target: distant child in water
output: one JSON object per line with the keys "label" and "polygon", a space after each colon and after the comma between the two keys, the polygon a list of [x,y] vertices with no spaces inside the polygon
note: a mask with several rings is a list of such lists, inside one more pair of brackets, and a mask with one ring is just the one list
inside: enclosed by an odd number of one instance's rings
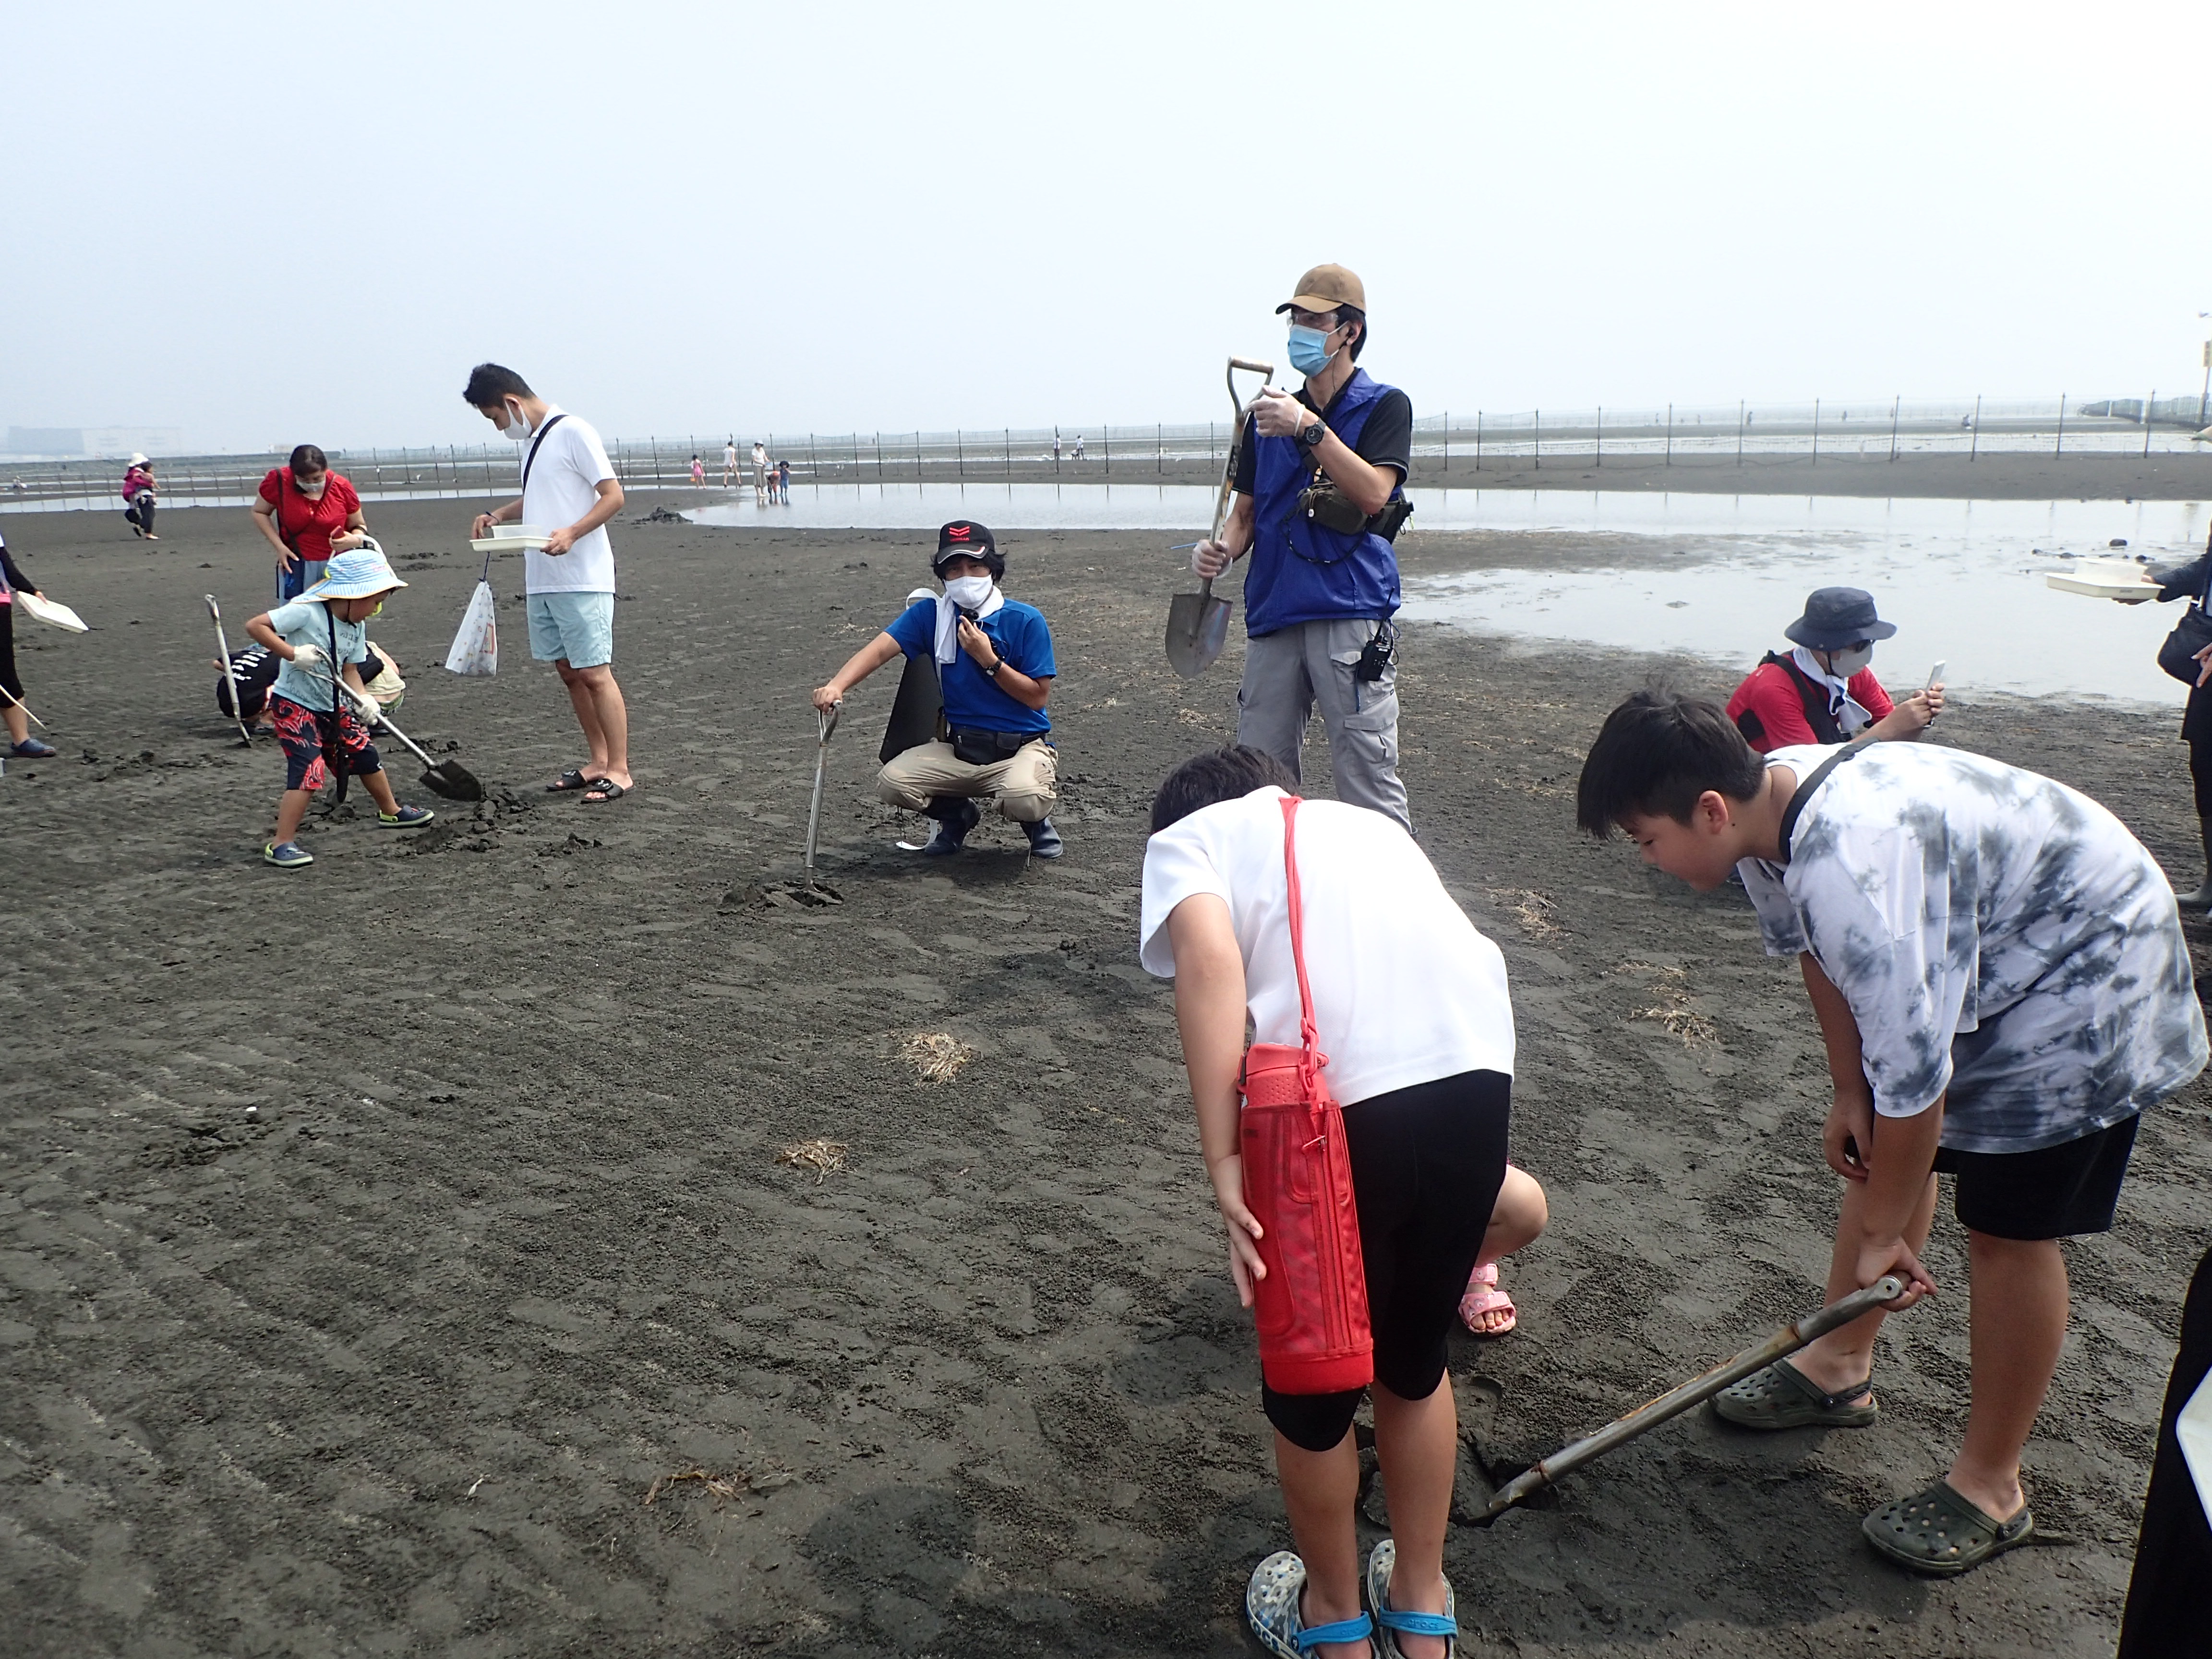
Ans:
{"label": "distant child in water", "polygon": [[366,699],[359,666],[369,658],[365,628],[388,593],[405,586],[392,572],[380,550],[373,544],[332,556],[324,578],[295,601],[248,620],[247,633],[283,662],[269,696],[268,710],[287,759],[287,787],[280,804],[274,839],[264,847],[264,860],[280,868],[297,868],[314,861],[295,840],[312,797],[339,765],[339,799],[348,775],[360,777],[378,807],[380,825],[408,830],[428,824],[436,815],[428,809],[402,805],[396,799],[362,718],[333,684],[334,677]]}

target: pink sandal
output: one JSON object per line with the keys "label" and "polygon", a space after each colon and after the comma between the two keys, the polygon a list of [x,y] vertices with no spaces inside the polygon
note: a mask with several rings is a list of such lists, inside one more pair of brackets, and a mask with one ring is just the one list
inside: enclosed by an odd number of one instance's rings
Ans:
{"label": "pink sandal", "polygon": [[[1498,1275],[1497,1264],[1492,1262],[1475,1267],[1458,1308],[1459,1317],[1471,1333],[1478,1337],[1494,1338],[1511,1333],[1518,1324],[1515,1304],[1508,1295],[1498,1289]],[[1486,1316],[1500,1312],[1505,1316],[1503,1324],[1486,1327],[1482,1322]]]}

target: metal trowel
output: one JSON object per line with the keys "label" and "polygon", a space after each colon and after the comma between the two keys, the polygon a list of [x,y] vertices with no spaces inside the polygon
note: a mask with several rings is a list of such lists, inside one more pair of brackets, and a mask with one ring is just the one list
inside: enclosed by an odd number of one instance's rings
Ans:
{"label": "metal trowel", "polygon": [[[1178,593],[1172,598],[1165,639],[1165,652],[1171,667],[1182,677],[1194,678],[1216,660],[1224,648],[1233,603],[1212,593],[1212,579],[1206,579],[1195,593]],[[1209,539],[1218,541],[1227,523],[1244,430],[1244,405],[1235,387],[1235,374],[1240,370],[1258,374],[1264,383],[1273,376],[1272,364],[1233,357],[1228,360],[1226,380],[1234,410],[1228,454]]]}

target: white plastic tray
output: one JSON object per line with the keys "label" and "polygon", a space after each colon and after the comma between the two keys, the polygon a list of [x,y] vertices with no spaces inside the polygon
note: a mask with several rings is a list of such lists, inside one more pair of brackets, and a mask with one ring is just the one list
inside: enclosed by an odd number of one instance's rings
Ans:
{"label": "white plastic tray", "polygon": [[88,627],[70,606],[20,590],[14,593],[14,602],[21,606],[26,613],[39,621],[65,630],[78,633],[88,631]]}
{"label": "white plastic tray", "polygon": [[2054,590],[2108,599],[2136,597],[2155,598],[2159,586],[2149,579],[2146,567],[2130,559],[2089,558],[2077,561],[2068,570],[2046,572],[2046,585]]}
{"label": "white plastic tray", "polygon": [[550,532],[538,526],[519,524],[501,524],[491,537],[471,539],[470,545],[474,551],[481,553],[543,549],[550,539]]}

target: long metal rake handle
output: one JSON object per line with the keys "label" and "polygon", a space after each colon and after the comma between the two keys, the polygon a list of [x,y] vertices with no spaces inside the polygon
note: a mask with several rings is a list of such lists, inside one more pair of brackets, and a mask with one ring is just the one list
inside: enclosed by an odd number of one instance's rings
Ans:
{"label": "long metal rake handle", "polygon": [[825,712],[817,710],[818,734],[817,763],[811,802],[805,852],[805,867],[810,884],[813,878],[819,817],[823,797],[827,744],[837,725],[842,708],[841,702]]}
{"label": "long metal rake handle", "polygon": [[1470,1524],[1486,1524],[1564,1475],[1683,1413],[1741,1379],[1798,1351],[1827,1332],[1850,1322],[1904,1294],[1905,1281],[1891,1275],[1779,1330],[1753,1348],[1652,1401],[1540,1462],[1498,1491]]}

